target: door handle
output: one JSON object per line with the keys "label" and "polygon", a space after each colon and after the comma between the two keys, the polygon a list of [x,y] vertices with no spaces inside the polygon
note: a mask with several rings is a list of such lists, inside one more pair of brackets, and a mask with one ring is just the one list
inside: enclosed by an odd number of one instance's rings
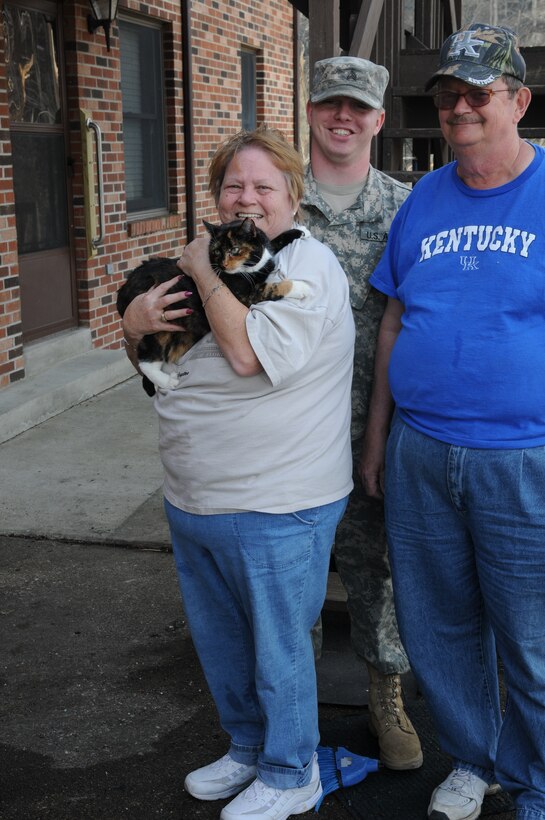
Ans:
{"label": "door handle", "polygon": [[94,132],[95,138],[95,150],[97,174],[98,201],[99,209],[99,216],[98,235],[91,238],[91,246],[95,249],[104,244],[105,222],[104,199],[103,176],[102,143],[102,134],[99,125],[88,116],[85,121],[86,127]]}

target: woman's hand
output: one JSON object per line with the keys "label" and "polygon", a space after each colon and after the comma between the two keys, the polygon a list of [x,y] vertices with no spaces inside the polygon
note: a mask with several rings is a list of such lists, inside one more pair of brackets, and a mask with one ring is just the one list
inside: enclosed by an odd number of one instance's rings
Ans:
{"label": "woman's hand", "polygon": [[192,240],[184,249],[181,256],[177,262],[177,266],[194,280],[202,297],[204,292],[217,281],[217,276],[214,272],[211,266],[209,256],[209,245],[210,237],[207,235]]}
{"label": "woman's hand", "polygon": [[174,319],[181,318],[191,313],[191,309],[180,309],[170,310],[170,305],[187,297],[191,292],[182,292],[168,293],[169,289],[180,280],[177,276],[165,282],[151,288],[145,293],[135,297],[126,309],[123,319],[123,327],[125,338],[132,344],[136,345],[145,335],[163,331],[180,331],[180,325],[172,323]]}

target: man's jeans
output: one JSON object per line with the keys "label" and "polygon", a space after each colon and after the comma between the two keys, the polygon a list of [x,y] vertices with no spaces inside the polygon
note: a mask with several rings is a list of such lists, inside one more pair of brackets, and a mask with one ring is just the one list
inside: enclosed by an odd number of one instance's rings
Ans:
{"label": "man's jeans", "polygon": [[[434,719],[441,746],[456,762],[490,782],[496,779],[516,798],[518,820],[545,818],[545,446],[519,450],[486,450],[452,446],[423,435],[396,418],[389,438],[386,465],[386,517],[395,600],[401,637]],[[499,704],[496,646],[504,667],[509,699],[502,724]]]}
{"label": "man's jeans", "polygon": [[165,502],[184,607],[199,658],[220,716],[221,725],[231,738],[230,755],[240,763],[257,763],[259,775],[268,786],[285,789],[306,785],[311,779],[313,754],[319,741],[315,666],[310,631],[320,612],[325,598],[331,548],[337,525],[346,508],[347,499],[290,514],[271,514],[252,512],[193,516]]}

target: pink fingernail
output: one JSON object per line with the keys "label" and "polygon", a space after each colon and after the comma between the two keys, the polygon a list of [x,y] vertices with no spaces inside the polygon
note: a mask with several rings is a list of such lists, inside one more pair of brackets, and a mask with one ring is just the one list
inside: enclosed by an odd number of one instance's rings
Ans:
{"label": "pink fingernail", "polygon": [[184,296],[189,297],[193,295],[193,292],[187,291],[185,293],[184,291]]}
{"label": "pink fingernail", "polygon": [[193,313],[194,312],[193,309],[186,309],[186,315],[189,315]]}

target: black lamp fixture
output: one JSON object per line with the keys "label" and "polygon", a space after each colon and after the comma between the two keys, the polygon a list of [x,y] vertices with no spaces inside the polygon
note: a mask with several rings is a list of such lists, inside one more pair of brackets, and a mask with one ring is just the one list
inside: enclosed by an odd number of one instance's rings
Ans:
{"label": "black lamp fixture", "polygon": [[115,20],[117,13],[117,9],[119,0],[89,0],[93,14],[88,14],[87,19],[89,33],[93,34],[97,28],[101,26],[104,28],[107,50],[110,51],[110,29],[111,23]]}

